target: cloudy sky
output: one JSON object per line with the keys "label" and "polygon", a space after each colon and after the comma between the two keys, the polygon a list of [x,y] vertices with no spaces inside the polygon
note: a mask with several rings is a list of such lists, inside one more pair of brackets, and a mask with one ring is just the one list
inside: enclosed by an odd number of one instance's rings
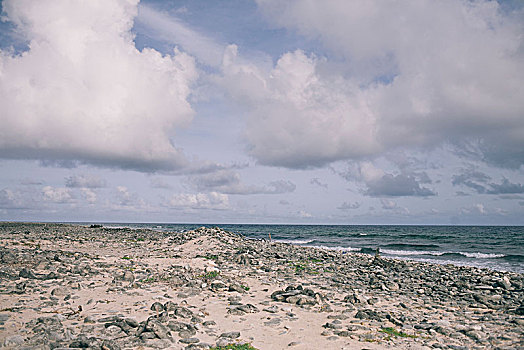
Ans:
{"label": "cloudy sky", "polygon": [[348,0],[232,0],[216,1],[194,0],[1,0],[0,45],[0,220],[235,223],[436,224],[524,224],[524,3],[519,1],[420,0],[414,1]]}

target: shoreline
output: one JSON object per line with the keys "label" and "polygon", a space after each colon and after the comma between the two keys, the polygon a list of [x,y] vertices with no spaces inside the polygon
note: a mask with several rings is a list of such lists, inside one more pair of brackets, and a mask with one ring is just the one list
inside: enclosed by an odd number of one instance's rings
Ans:
{"label": "shoreline", "polygon": [[524,274],[396,259],[380,258],[357,252],[346,253],[255,239],[247,239],[220,229],[207,228],[181,233],[139,229],[92,228],[76,225],[44,223],[0,223],[0,288],[3,298],[0,302],[0,343],[9,348],[48,348],[86,345],[102,349],[147,348],[202,349],[222,345],[247,342],[257,349],[309,349],[322,347],[332,349],[382,349],[386,348],[421,349],[517,348],[524,346]]}

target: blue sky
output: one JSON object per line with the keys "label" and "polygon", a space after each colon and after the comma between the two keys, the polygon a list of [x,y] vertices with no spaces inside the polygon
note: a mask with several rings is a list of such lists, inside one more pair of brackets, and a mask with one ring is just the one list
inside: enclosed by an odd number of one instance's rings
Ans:
{"label": "blue sky", "polygon": [[197,1],[117,1],[3,0],[0,36],[0,220],[101,221],[130,222],[401,224],[524,224],[524,9],[519,1],[429,1],[386,3],[379,1]]}

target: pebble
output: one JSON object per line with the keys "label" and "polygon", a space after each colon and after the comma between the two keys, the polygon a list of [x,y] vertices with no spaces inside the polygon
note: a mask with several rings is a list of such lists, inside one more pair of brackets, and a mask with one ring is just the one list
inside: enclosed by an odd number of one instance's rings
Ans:
{"label": "pebble", "polygon": [[[519,348],[524,330],[523,275],[475,268],[410,262],[296,246],[275,242],[248,240],[217,228],[202,228],[181,234],[134,229],[115,229],[48,224],[0,223],[0,292],[15,302],[0,313],[0,331],[17,329],[17,334],[8,334],[1,345],[18,348],[44,348],[44,338],[55,348],[84,347],[113,350],[144,347],[159,349],[169,348],[208,349],[212,346],[199,341],[212,336],[218,346],[244,342],[239,331],[228,331],[216,314],[210,314],[206,307],[217,302],[228,308],[226,317],[244,327],[255,319],[259,320],[256,327],[270,327],[275,334],[288,334],[291,323],[313,312],[323,321],[309,324],[305,332],[318,335],[325,349],[333,347],[325,342],[349,338],[362,342],[362,349],[370,342],[394,348],[419,349],[438,348],[447,349]],[[186,258],[183,243],[219,242],[215,251],[203,246],[198,256],[208,267],[196,268],[186,262],[167,266],[162,270],[152,264],[143,264],[144,259]],[[16,316],[27,308],[38,315],[15,328]],[[80,247],[85,244],[98,244],[97,254],[75,251],[69,241]],[[260,278],[265,287],[248,290],[246,278]],[[133,296],[133,303],[123,306],[113,302],[120,295]],[[100,296],[92,294],[90,300],[80,298],[86,290],[101,291]],[[289,347],[304,346],[304,341],[284,342]],[[259,292],[267,299],[248,302]],[[202,304],[191,305],[193,298],[202,299]],[[414,337],[394,335],[401,331]],[[54,316],[43,312],[60,312]],[[113,254],[113,261],[104,257]]]}

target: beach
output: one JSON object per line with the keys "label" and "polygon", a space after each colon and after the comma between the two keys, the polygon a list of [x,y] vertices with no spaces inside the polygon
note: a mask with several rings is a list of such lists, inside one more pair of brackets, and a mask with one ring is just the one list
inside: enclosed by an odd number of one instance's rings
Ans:
{"label": "beach", "polygon": [[24,349],[86,348],[101,349],[219,349],[228,345],[251,344],[245,349],[413,349],[516,349],[524,347],[524,274],[471,267],[398,260],[365,254],[299,246],[265,239],[251,239],[217,228],[201,228],[186,232],[160,232],[147,229],[107,228],[100,225],[87,226],[43,223],[0,223],[0,342],[5,348]]}

